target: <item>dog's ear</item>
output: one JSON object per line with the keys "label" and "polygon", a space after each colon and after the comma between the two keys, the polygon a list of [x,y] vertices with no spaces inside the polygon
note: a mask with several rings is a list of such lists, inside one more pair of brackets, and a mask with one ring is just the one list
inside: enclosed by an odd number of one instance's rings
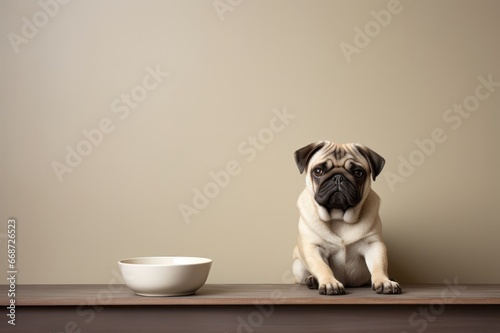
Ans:
{"label": "dog's ear", "polygon": [[318,141],[320,142],[312,143],[304,147],[299,149],[294,153],[295,161],[300,172],[302,174],[306,167],[308,162],[314,153],[318,151],[320,149],[325,145],[325,141]]}
{"label": "dog's ear", "polygon": [[385,159],[381,156],[369,148],[361,144],[355,144],[355,146],[360,153],[368,160],[372,174],[372,177],[375,182],[376,177],[379,175],[383,168],[385,164]]}

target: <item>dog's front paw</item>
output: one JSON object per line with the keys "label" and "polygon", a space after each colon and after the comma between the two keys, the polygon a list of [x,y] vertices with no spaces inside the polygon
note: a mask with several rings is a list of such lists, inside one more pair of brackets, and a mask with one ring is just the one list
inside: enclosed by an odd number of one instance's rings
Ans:
{"label": "dog's front paw", "polygon": [[318,289],[319,285],[317,280],[312,274],[305,279],[305,282],[304,282],[309,289]]}
{"label": "dog's front paw", "polygon": [[402,290],[400,286],[397,282],[389,280],[388,278],[383,278],[385,279],[373,280],[372,283],[372,288],[376,293],[383,294],[400,294]]}
{"label": "dog's front paw", "polygon": [[318,290],[320,295],[341,295],[345,294],[345,289],[343,285],[343,284],[336,280],[332,280],[334,281],[327,281],[329,282],[319,284]]}

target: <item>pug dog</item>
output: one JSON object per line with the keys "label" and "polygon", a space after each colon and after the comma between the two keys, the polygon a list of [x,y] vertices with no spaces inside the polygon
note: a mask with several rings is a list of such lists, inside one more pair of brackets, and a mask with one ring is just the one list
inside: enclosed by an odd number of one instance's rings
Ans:
{"label": "pug dog", "polygon": [[295,161],[300,173],[306,172],[306,187],[298,198],[297,205],[300,213],[298,242],[293,252],[293,272],[296,282],[318,290],[320,295],[339,295],[345,293],[345,287],[356,287],[365,285],[371,282],[372,289],[377,293],[390,294],[401,294],[401,286],[387,277],[388,262],[385,243],[382,238],[382,227],[379,215],[380,197],[371,189],[371,178],[375,179],[380,174],[385,162],[384,158],[364,145],[351,143],[345,144],[338,144],[327,141],[320,141],[308,145],[294,152]]}

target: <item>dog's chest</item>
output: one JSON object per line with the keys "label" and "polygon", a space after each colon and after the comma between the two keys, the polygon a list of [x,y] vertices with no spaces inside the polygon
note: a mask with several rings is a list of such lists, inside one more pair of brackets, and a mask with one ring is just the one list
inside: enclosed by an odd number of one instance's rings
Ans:
{"label": "dog's chest", "polygon": [[336,278],[344,284],[358,286],[367,282],[369,278],[369,274],[367,270],[363,255],[365,251],[366,241],[366,233],[356,226],[348,226],[348,228],[344,227],[332,228],[332,235],[335,235],[336,241],[334,245],[327,252],[325,260],[329,265],[334,273]]}
{"label": "dog's chest", "polygon": [[324,250],[329,260],[334,262],[338,265],[344,265],[359,253],[360,249],[360,246],[363,246],[363,239],[365,234],[360,227],[353,225],[347,225],[341,221],[337,223],[342,225],[336,225],[334,221],[330,226],[329,237],[325,238],[327,242]]}
{"label": "dog's chest", "polygon": [[343,222],[334,222],[336,221],[330,223],[330,231],[333,237],[332,238],[338,246],[342,247],[346,249],[351,246],[363,239],[367,231],[365,227],[361,224],[350,224]]}

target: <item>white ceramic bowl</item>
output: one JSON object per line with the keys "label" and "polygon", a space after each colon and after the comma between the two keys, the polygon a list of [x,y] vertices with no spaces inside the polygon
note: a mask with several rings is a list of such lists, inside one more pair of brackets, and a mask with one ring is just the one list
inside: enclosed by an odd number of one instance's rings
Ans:
{"label": "white ceramic bowl", "polygon": [[196,257],[139,257],[137,258],[131,258],[118,261],[119,268],[126,285],[137,294],[143,296],[172,296],[189,295],[194,293],[203,286],[207,279],[212,263],[211,259]]}

